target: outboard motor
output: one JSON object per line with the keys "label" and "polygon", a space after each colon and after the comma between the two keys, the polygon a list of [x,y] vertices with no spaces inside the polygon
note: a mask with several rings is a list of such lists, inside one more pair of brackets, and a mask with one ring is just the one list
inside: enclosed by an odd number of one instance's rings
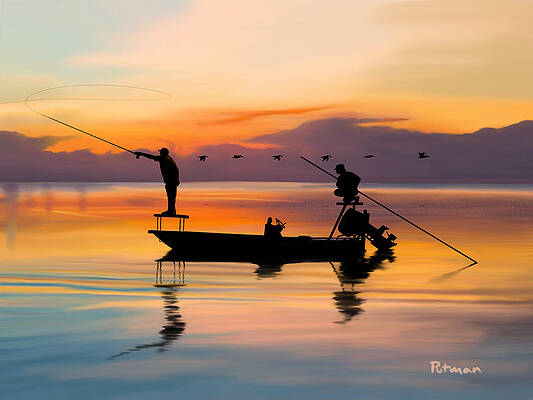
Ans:
{"label": "outboard motor", "polygon": [[365,235],[369,222],[369,218],[370,216],[366,210],[362,213],[353,209],[348,209],[343,216],[338,226],[338,230],[342,235],[347,236]]}
{"label": "outboard motor", "polygon": [[338,229],[341,234],[345,236],[364,236],[377,248],[382,250],[389,249],[395,246],[398,243],[395,243],[396,236],[392,234],[387,233],[387,237],[383,236],[389,228],[383,225],[377,228],[370,224],[369,221],[370,216],[366,209],[362,213],[354,209],[348,209],[343,216],[338,226]]}

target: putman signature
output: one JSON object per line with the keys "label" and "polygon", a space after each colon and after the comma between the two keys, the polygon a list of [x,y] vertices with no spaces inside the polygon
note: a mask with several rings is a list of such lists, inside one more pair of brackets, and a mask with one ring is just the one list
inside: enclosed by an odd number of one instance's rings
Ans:
{"label": "putman signature", "polygon": [[475,374],[479,373],[481,374],[484,372],[477,366],[473,366],[472,368],[464,367],[463,368],[459,367],[452,366],[445,363],[441,364],[441,361],[430,361],[430,369],[432,374],[462,374],[460,375],[469,374]]}

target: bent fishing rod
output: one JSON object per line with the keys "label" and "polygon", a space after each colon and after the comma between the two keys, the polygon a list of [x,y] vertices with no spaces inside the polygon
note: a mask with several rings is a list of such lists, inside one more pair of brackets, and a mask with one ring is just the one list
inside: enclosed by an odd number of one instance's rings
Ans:
{"label": "bent fishing rod", "polygon": [[[479,263],[477,261],[456,248],[447,243],[430,232],[411,221],[405,217],[364,193],[359,190],[359,194],[360,194],[371,201],[390,212],[404,221],[441,243],[453,250],[459,254],[473,262],[475,264]],[[313,162],[306,158],[302,156],[299,157],[320,170],[335,179],[337,179],[337,177]]]}
{"label": "bent fishing rod", "polygon": [[97,136],[86,131],[64,122],[60,120],[46,114],[40,112],[34,109],[25,101],[26,106],[31,110],[36,113],[46,118],[75,130],[90,136],[94,138],[126,151],[135,155],[135,152],[119,145]]}

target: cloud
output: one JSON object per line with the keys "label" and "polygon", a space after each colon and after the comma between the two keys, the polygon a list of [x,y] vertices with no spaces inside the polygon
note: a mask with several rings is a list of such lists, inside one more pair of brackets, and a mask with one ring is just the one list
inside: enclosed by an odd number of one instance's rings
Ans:
{"label": "cloud", "polygon": [[63,141],[71,139],[73,136],[52,136],[32,137],[28,137],[16,132],[0,131],[0,142],[2,145],[2,150],[6,152],[15,152],[19,150],[30,149],[38,151],[47,149],[47,148]]}
{"label": "cloud", "polygon": [[282,104],[301,104],[303,99],[314,102],[335,102],[354,97],[353,80],[361,69],[380,57],[384,41],[390,46],[397,41],[397,35],[389,35],[386,29],[373,23],[370,19],[376,4],[385,0],[370,2],[343,0],[332,3],[304,0],[259,0],[255,1],[233,0],[222,2],[195,0],[183,8],[134,26],[130,29],[106,37],[104,45],[64,58],[67,67],[93,71],[99,68],[114,68],[126,80],[168,89],[181,95],[181,100],[189,108],[205,107],[206,103],[213,108],[229,104],[239,108],[252,104],[258,108],[283,108]]}
{"label": "cloud", "polygon": [[[316,157],[324,153],[334,154],[334,161],[344,162],[359,173],[366,181],[389,182],[533,182],[533,162],[529,154],[533,149],[533,121],[526,121],[499,129],[486,128],[473,133],[459,134],[434,133],[430,134],[384,126],[361,126],[358,119],[326,119],[305,123],[296,129],[257,137],[253,141],[280,146]],[[419,151],[427,152],[432,156],[422,161],[416,157]],[[376,154],[376,158],[363,160],[362,156],[368,153]]]}
{"label": "cloud", "polygon": [[127,162],[132,158],[130,154],[124,153],[113,154],[109,153],[101,155],[93,153],[88,150],[82,150],[70,152],[53,152],[45,149],[70,137],[55,136],[29,137],[16,132],[0,131],[0,181],[6,182],[21,181],[73,181],[154,180],[158,178],[157,171],[151,172],[137,164]]}
{"label": "cloud", "polygon": [[[269,181],[329,181],[331,178],[303,162],[299,156],[304,155],[318,161],[321,155],[327,153],[334,156],[331,162],[316,161],[332,172],[336,163],[341,162],[359,174],[365,182],[384,182],[533,183],[533,177],[533,121],[525,121],[502,128],[485,128],[472,133],[459,134],[437,133],[428,134],[416,131],[369,124],[392,119],[329,118],[307,122],[293,129],[256,137],[243,144],[220,144],[200,147],[193,153],[177,158],[183,181],[222,181],[226,180]],[[48,144],[59,138],[30,138],[14,132],[0,132],[0,181],[161,181],[156,163],[144,159],[136,160],[128,153],[95,154],[87,150],[56,153],[44,150]],[[429,159],[417,159],[417,153],[422,151],[431,154]],[[208,154],[208,162],[198,162],[197,154]],[[272,159],[273,154],[285,155],[279,162]],[[230,157],[234,154],[244,154],[244,158],[236,160]],[[362,157],[369,153],[376,155],[371,160]]]}
{"label": "cloud", "polygon": [[271,110],[258,110],[242,112],[235,112],[235,116],[208,121],[200,124],[202,125],[219,125],[243,122],[253,119],[258,118],[271,116],[284,115],[290,115],[301,114],[328,109],[333,107],[331,106],[324,106],[320,107],[294,108]]}
{"label": "cloud", "polygon": [[510,98],[531,99],[533,85],[529,78],[533,62],[530,22],[533,17],[533,6],[527,1],[489,0],[475,0],[467,2],[459,0],[432,0],[428,1],[403,1],[382,5],[376,15],[376,22],[395,30],[407,30],[412,34],[403,44],[390,49],[380,64],[375,64],[367,70],[365,88],[383,93],[406,93],[436,94],[450,96]]}

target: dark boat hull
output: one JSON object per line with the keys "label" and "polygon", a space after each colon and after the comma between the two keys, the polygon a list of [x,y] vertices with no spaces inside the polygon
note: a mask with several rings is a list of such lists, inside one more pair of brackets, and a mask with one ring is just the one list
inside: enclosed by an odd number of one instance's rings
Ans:
{"label": "dark boat hull", "polygon": [[261,235],[254,235],[219,233],[180,231],[150,230],[147,232],[154,235],[161,241],[171,248],[173,253],[178,254],[183,260],[196,261],[208,260],[215,261],[232,260],[236,261],[269,260],[282,260],[286,262],[317,261],[331,261],[356,258],[364,256],[365,246],[364,240],[351,239],[342,239],[312,238],[308,236],[292,237],[283,237],[279,239],[268,239]]}

